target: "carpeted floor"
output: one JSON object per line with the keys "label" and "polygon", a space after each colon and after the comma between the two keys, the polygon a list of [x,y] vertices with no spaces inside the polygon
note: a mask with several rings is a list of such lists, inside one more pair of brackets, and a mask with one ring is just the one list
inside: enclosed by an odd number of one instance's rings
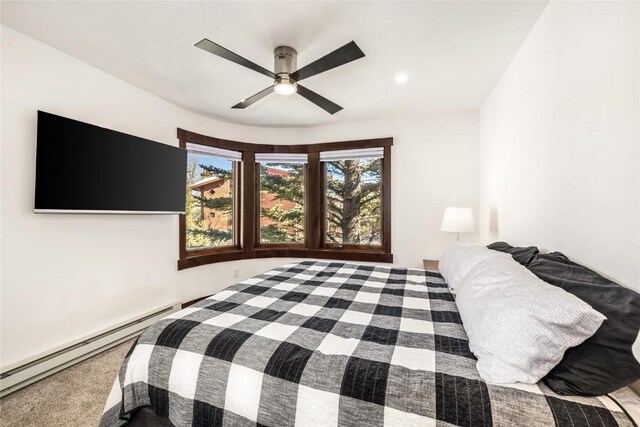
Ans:
{"label": "carpeted floor", "polygon": [[108,394],[126,354],[134,340],[130,340],[66,369],[0,399],[0,426],[40,427],[49,426],[97,426]]}

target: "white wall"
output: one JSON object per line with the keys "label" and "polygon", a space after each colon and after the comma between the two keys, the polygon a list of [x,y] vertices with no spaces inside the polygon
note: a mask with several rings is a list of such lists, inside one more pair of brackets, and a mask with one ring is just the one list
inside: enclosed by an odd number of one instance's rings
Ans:
{"label": "white wall", "polygon": [[396,137],[393,152],[393,247],[397,264],[419,266],[422,257],[436,257],[454,238],[438,231],[443,208],[450,205],[477,206],[477,114],[473,112],[402,121],[379,121],[332,127],[296,129],[254,128],[220,122],[188,112],[15,31],[2,26],[2,105],[1,208],[0,365],[7,365],[171,302],[188,300],[215,292],[237,281],[232,277],[234,268],[240,268],[243,279],[288,261],[284,259],[249,260],[208,265],[177,272],[178,235],[177,216],[54,215],[32,214],[33,204],[36,110],[43,110],[176,146],[176,128],[180,127],[206,134],[244,141],[271,143],[300,143],[387,136]]}
{"label": "white wall", "polygon": [[636,2],[550,2],[525,42],[480,110],[480,236],[483,243],[500,239],[516,245],[537,245],[544,249],[561,251],[570,257],[628,286],[640,289],[640,33],[640,4]]}

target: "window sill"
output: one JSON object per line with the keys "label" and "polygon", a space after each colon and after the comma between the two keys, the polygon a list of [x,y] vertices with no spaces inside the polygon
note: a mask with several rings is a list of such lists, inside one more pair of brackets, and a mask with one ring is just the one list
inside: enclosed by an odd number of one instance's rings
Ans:
{"label": "window sill", "polygon": [[209,255],[216,254],[221,254],[225,253],[242,251],[241,247],[237,245],[228,245],[230,246],[213,247],[198,249],[191,250],[187,250],[186,258],[191,258]]}
{"label": "window sill", "polygon": [[235,249],[222,252],[192,256],[178,260],[177,265],[179,270],[215,263],[235,260],[248,259],[280,257],[293,258],[311,258],[355,261],[376,262],[389,263],[393,262],[393,254],[389,253],[385,253],[379,250],[353,249],[317,249],[295,248],[266,248],[262,247],[251,251],[246,251]]}

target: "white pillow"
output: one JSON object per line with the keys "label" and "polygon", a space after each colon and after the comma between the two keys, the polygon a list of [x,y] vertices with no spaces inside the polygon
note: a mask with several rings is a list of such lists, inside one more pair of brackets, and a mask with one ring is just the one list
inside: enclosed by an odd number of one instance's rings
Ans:
{"label": "white pillow", "polygon": [[491,383],[536,383],[560,362],[566,350],[581,343],[594,334],[606,317],[578,298],[560,288],[546,283],[511,258],[495,257],[481,262],[466,275],[457,294],[456,301],[462,321],[468,336],[470,349],[477,358],[477,369],[484,380]]}
{"label": "white pillow", "polygon": [[470,270],[483,260],[495,257],[508,258],[512,258],[507,254],[492,250],[475,243],[460,242],[448,249],[440,258],[438,269],[450,288],[455,291],[459,286],[462,280]]}

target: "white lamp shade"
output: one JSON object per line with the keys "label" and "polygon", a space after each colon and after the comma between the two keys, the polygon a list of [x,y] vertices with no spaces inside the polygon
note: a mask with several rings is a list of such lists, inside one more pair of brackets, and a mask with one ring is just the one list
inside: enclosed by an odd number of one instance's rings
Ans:
{"label": "white lamp shade", "polygon": [[441,226],[441,231],[445,232],[464,233],[475,232],[475,222],[472,208],[447,207],[445,210]]}

